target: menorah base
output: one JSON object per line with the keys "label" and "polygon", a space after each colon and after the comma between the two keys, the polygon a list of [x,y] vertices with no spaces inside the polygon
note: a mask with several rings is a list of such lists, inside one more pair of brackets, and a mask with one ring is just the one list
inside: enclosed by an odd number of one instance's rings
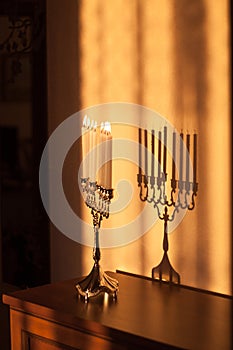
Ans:
{"label": "menorah base", "polygon": [[76,285],[76,288],[79,294],[84,297],[85,302],[88,302],[89,298],[92,297],[96,296],[101,293],[107,293],[111,295],[112,295],[113,299],[116,299],[117,295],[118,289],[119,284],[117,280],[107,275],[107,273],[102,271],[101,266],[97,263],[95,263],[90,273],[82,280]]}
{"label": "menorah base", "polygon": [[175,271],[170,262],[166,251],[164,251],[164,254],[162,259],[159,265],[153,268],[152,269],[152,279],[156,279],[162,281],[167,281],[171,283],[180,284],[180,275]]}

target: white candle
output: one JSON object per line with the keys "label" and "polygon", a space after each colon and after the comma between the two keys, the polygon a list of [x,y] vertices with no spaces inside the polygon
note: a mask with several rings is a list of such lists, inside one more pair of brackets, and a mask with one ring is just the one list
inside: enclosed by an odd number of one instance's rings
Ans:
{"label": "white candle", "polygon": [[93,146],[94,148],[93,139],[93,134],[94,122],[92,119],[90,126],[90,134],[89,141],[90,145],[89,152],[90,150],[89,163],[89,172],[90,182],[94,182],[95,180],[94,169],[93,164],[94,166],[93,159]]}
{"label": "white candle", "polygon": [[93,131],[93,170],[94,180],[92,181],[96,182],[97,180],[97,160],[98,156],[97,143],[97,122],[94,122]]}
{"label": "white candle", "polygon": [[112,139],[111,130],[111,126],[110,122],[106,122],[105,126],[106,132],[106,140],[107,138],[106,147],[106,164],[105,183],[105,188],[110,189],[111,189],[112,185]]}
{"label": "white candle", "polygon": [[98,167],[100,167],[98,174],[98,184],[102,186],[104,185],[104,165],[103,167],[104,159],[104,153],[105,155],[104,148],[104,140],[105,134],[104,136],[105,127],[103,121],[100,126],[100,139],[99,137],[100,145],[99,158],[99,162]]}
{"label": "white candle", "polygon": [[83,162],[82,175],[83,178],[88,178],[89,174],[88,173],[88,161],[86,156],[89,151],[89,141],[88,122],[88,118],[86,114],[83,121],[82,132],[82,158]]}
{"label": "white candle", "polygon": [[107,145],[108,133],[108,129],[107,122],[105,122],[104,125],[104,134],[103,132],[104,138],[104,145],[103,160],[104,164],[103,169],[103,187],[106,188],[108,187],[106,185],[107,183],[107,152],[108,143]]}

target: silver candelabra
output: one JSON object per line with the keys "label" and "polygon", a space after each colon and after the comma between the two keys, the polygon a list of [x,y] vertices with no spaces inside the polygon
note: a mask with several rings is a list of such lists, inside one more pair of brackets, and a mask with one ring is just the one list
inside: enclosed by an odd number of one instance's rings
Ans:
{"label": "silver candelabra", "polygon": [[90,273],[75,286],[80,295],[84,297],[85,302],[87,302],[89,298],[97,295],[102,292],[112,295],[114,299],[117,297],[118,287],[118,281],[109,276],[102,269],[99,262],[101,257],[99,241],[99,232],[102,220],[109,217],[109,208],[111,200],[113,197],[113,189],[107,189],[100,186],[95,182],[90,182],[88,178],[81,178],[81,184],[85,202],[88,208],[90,208],[93,220],[94,236],[93,256],[94,264],[92,269]]}

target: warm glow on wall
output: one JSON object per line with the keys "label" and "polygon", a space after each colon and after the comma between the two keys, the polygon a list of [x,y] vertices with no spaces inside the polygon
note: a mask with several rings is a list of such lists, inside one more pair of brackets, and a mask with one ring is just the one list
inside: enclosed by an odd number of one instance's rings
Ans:
{"label": "warm glow on wall", "polygon": [[[179,131],[191,134],[195,131],[198,135],[197,178],[199,189],[195,211],[189,212],[179,226],[169,236],[169,254],[174,266],[181,276],[181,283],[201,288],[231,294],[231,258],[230,197],[231,191],[230,178],[230,86],[229,2],[225,0],[214,3],[209,0],[188,1],[150,0],[140,1],[109,0],[105,2],[98,0],[84,0],[79,2],[78,38],[77,43],[79,54],[77,65],[73,67],[74,75],[78,70],[79,88],[75,97],[80,101],[80,109],[108,102],[126,102],[140,104],[157,112],[169,121]],[[152,267],[160,262],[162,254],[162,240],[163,226],[159,220],[142,238],[122,247],[102,250],[101,264],[105,270],[119,269],[150,276]],[[113,227],[122,225],[145,207],[139,200],[136,176],[137,165],[121,159],[113,161],[113,184],[116,196],[112,202],[113,207],[117,201],[119,181],[125,176],[133,188],[132,201],[119,213],[113,215],[102,224],[106,227]],[[137,140],[137,129],[113,125],[112,132],[113,138],[124,137]],[[92,264],[91,247],[84,247],[82,249],[83,273],[88,273]],[[87,221],[91,220],[90,211],[83,204],[81,216]],[[107,119],[108,115],[103,115],[103,120]]]}
{"label": "warm glow on wall", "polygon": [[[115,100],[124,101],[136,101],[138,87],[137,74],[137,60],[135,60],[135,52],[137,52],[137,43],[136,39],[137,35],[136,22],[136,5],[136,1],[129,1],[126,5],[124,0],[108,1],[104,3],[101,1],[82,1],[80,7],[80,27],[81,31],[80,42],[80,47],[81,63],[80,68],[82,88],[80,92],[81,94],[81,102],[83,107]],[[121,10],[127,6],[127,12]]]}
{"label": "warm glow on wall", "polygon": [[[122,101],[142,104],[157,111],[173,123],[176,128],[192,134],[195,130],[199,136],[198,153],[198,179],[200,191],[196,211],[188,214],[177,229],[170,237],[170,256],[181,274],[183,283],[230,294],[230,279],[218,280],[222,270],[230,278],[230,235],[229,188],[230,184],[229,151],[229,70],[228,15],[227,0],[213,7],[211,1],[185,3],[185,6],[167,1],[108,1],[103,5],[101,1],[83,1],[80,8],[81,28],[81,94],[82,107],[105,102]],[[102,264],[112,269],[121,268],[132,272],[150,275],[150,270],[161,257],[162,224],[158,222],[148,233],[139,240],[116,251],[104,251]],[[136,170],[134,166],[123,161],[115,161],[114,184],[125,172],[134,186],[133,202],[122,212],[120,222],[113,217],[104,225],[114,226],[125,221],[143,208],[137,197],[137,188],[135,180]],[[86,252],[83,257],[86,262],[90,258]],[[131,255],[139,256],[132,263]]]}

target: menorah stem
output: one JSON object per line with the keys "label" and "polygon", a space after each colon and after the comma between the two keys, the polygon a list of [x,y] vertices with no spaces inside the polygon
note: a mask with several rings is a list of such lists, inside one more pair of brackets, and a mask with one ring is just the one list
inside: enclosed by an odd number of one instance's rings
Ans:
{"label": "menorah stem", "polygon": [[92,208],[91,212],[93,219],[94,234],[93,255],[94,264],[89,274],[81,280],[79,282],[76,286],[78,292],[84,299],[86,303],[90,297],[96,296],[101,293],[107,293],[112,295],[114,300],[116,299],[118,288],[118,281],[109,276],[106,272],[102,271],[101,267],[99,263],[101,257],[99,239],[99,232],[102,219],[104,214],[101,213]]}
{"label": "menorah stem", "polygon": [[102,215],[92,209],[91,213],[93,217],[94,236],[93,253],[93,258],[95,262],[95,263],[97,266],[99,262],[101,257],[99,239],[99,231],[102,219]]}
{"label": "menorah stem", "polygon": [[95,262],[96,265],[98,265],[100,260],[101,256],[99,245],[99,230],[97,226],[94,226],[94,241],[93,254],[93,258]]}

